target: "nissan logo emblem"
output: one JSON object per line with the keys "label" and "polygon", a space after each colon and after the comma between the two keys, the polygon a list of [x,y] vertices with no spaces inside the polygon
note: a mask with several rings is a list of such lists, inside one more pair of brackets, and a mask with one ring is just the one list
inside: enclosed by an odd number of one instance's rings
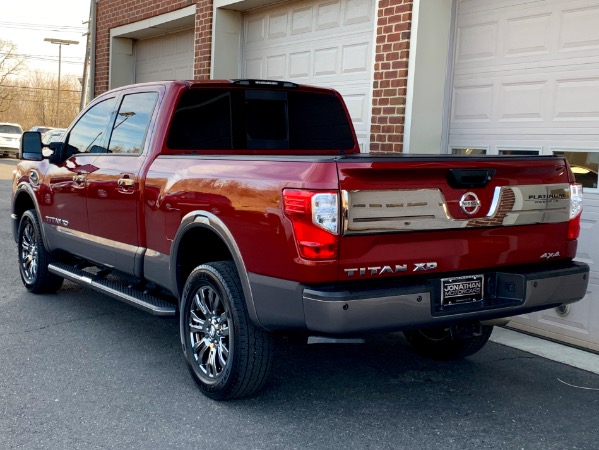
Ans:
{"label": "nissan logo emblem", "polygon": [[475,193],[471,192],[467,192],[460,198],[459,205],[461,209],[465,214],[472,215],[479,211],[481,205],[480,201]]}

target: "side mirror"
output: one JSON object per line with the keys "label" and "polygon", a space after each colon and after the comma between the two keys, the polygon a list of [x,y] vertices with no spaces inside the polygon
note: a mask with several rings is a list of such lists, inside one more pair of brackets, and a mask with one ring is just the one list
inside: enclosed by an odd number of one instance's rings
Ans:
{"label": "side mirror", "polygon": [[47,146],[52,152],[48,157],[49,162],[53,164],[59,164],[67,159],[66,152],[65,144],[61,142],[50,142]]}
{"label": "side mirror", "polygon": [[43,159],[42,151],[43,147],[41,139],[41,133],[37,132],[32,132],[28,131],[23,133],[21,140],[21,158],[25,160],[40,161]]}

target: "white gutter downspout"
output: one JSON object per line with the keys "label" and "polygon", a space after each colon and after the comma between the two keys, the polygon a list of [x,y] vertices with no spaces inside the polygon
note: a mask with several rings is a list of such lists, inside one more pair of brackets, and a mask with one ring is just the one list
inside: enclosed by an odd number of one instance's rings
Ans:
{"label": "white gutter downspout", "polygon": [[419,20],[420,0],[413,0],[412,13],[412,19],[410,35],[410,41],[408,67],[408,74],[406,92],[406,100],[404,129],[403,150],[404,153],[410,153],[410,144],[413,107],[416,64],[416,57],[417,41]]}
{"label": "white gutter downspout", "polygon": [[89,81],[88,87],[87,102],[91,101],[95,96],[95,65],[96,47],[97,25],[96,21],[97,19],[97,4],[100,0],[92,0],[90,6],[90,19],[91,29],[90,42],[90,58]]}

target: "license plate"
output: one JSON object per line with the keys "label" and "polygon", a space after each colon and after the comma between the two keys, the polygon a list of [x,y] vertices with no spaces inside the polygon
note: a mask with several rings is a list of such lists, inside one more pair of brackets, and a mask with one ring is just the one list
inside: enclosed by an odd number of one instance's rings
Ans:
{"label": "license plate", "polygon": [[484,279],[482,275],[473,275],[469,276],[441,279],[441,305],[452,305],[482,301],[484,289]]}

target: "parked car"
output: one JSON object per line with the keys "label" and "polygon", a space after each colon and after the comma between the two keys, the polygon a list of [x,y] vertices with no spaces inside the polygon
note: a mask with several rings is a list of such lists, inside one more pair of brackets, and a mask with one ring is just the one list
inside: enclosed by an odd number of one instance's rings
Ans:
{"label": "parked car", "polygon": [[63,136],[66,129],[62,128],[54,128],[42,133],[42,143],[46,145],[47,145],[53,142],[60,142]]}
{"label": "parked car", "polygon": [[19,156],[21,142],[21,138],[23,131],[20,125],[12,123],[0,123],[0,152],[5,156],[13,156],[18,158]]}
{"label": "parked car", "polygon": [[42,126],[32,126],[29,131],[38,132],[39,132],[42,134],[43,134],[53,129],[54,129],[54,127]]}

